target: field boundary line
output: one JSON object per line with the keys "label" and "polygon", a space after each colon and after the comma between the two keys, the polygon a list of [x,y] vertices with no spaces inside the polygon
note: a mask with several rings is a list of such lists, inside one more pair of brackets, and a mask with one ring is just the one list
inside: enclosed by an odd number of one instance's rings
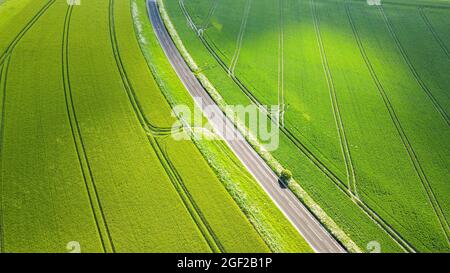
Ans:
{"label": "field boundary line", "polygon": [[69,38],[71,17],[73,10],[73,6],[69,6],[66,13],[63,32],[62,53],[62,75],[67,114],[78,159],[83,176],[86,189],[89,200],[98,231],[102,244],[103,250],[106,252],[115,252],[115,248],[113,242],[101,203],[87,154],[76,114],[76,109],[74,104],[70,78],[69,55]]}
{"label": "field boundary line", "polygon": [[330,96],[331,103],[335,122],[340,142],[340,144],[344,161],[346,167],[349,191],[352,191],[358,198],[356,174],[348,142],[345,128],[338,100],[338,98],[332,73],[329,65],[324,43],[323,42],[322,34],[320,28],[320,19],[317,13],[316,4],[315,0],[310,0],[311,10],[313,17],[314,24],[314,28],[316,33],[317,42],[319,49],[323,68]]}
{"label": "field boundary line", "polygon": [[371,63],[353,20],[348,2],[346,2],[345,5],[347,17],[351,26],[354,37],[358,45],[360,52],[380,95],[381,96],[396,129],[408,154],[411,161],[425,191],[436,215],[444,232],[444,234],[448,243],[448,235],[446,229],[448,230],[448,224],[443,213],[426,175],[414,150],[405,132],[390,100]]}
{"label": "field boundary line", "polygon": [[119,45],[117,38],[114,13],[114,8],[115,0],[109,0],[109,31],[114,57],[121,80],[135,115],[141,127],[145,132],[150,146],[154,152],[168,177],[172,185],[175,189],[184,206],[188,212],[207,243],[213,252],[224,252],[225,250],[204,217],[198,206],[195,205],[194,200],[189,198],[189,194],[184,189],[181,185],[183,181],[178,181],[175,174],[176,172],[170,165],[165,158],[164,152],[162,151],[154,137],[152,129],[147,121],[127,74],[120,54]]}
{"label": "field boundary line", "polygon": [[6,101],[7,79],[11,57],[9,55],[5,63],[1,65],[0,70],[0,85],[2,96],[2,105],[1,116],[0,123],[1,121],[0,130],[0,190],[0,253],[5,253],[4,228],[4,202],[3,198],[4,194],[3,166],[4,137],[5,119],[6,111],[5,106],[6,108]]}
{"label": "field boundary line", "polygon": [[56,1],[57,0],[49,0],[32,18],[19,32],[14,38],[0,57],[0,65],[3,64],[8,56],[13,50],[18,43],[28,31],[38,20]]}
{"label": "field boundary line", "polygon": [[425,12],[425,8],[421,7],[419,8],[418,9],[420,14],[423,20],[427,26],[429,30],[432,34],[435,39],[448,58],[450,58],[450,54],[446,46],[442,40],[439,36]]}
{"label": "field boundary line", "polygon": [[[348,191],[347,185],[332,171],[294,135],[284,127],[280,126],[280,129],[288,138],[308,159],[314,165],[343,193],[350,198],[350,200],[360,208],[362,212],[366,214],[369,218],[396,242],[401,247],[406,251],[411,252],[415,252],[415,249],[388,223],[383,219],[372,209],[368,207],[365,203],[352,193]],[[238,77],[233,76],[231,77],[235,83],[248,98],[255,104],[267,113],[269,119],[271,119],[270,115],[258,100],[251,92],[241,81]],[[225,72],[229,73],[229,69],[222,59],[217,54],[210,45],[208,41],[204,39],[204,37],[197,35],[211,55],[219,64]],[[183,4],[183,0],[179,0],[180,7],[193,31],[198,34],[196,26],[193,24],[189,14],[185,9]]]}
{"label": "field boundary line", "polygon": [[[252,4],[252,0],[246,0],[246,4],[244,9],[244,13],[242,19],[240,29],[236,43],[235,51],[230,64],[229,73],[230,76],[234,75],[234,72],[238,61],[242,46],[244,35],[246,31],[247,23]],[[184,4],[184,0],[180,0],[180,2],[183,2],[183,9],[185,9]],[[186,12],[187,14],[187,9]]]}
{"label": "field boundary line", "polygon": [[378,6],[379,11],[381,14],[392,38],[394,41],[402,57],[416,81],[428,97],[432,103],[435,109],[437,110],[449,127],[450,125],[450,119],[447,113],[442,107],[434,96],[431,91],[422,79],[418,73],[416,69],[412,63],[400,41],[394,28],[383,7],[382,6]]}

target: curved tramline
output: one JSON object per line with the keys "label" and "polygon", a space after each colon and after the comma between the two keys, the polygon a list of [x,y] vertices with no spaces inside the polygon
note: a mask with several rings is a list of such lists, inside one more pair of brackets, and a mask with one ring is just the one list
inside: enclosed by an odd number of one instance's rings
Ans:
{"label": "curved tramline", "polygon": [[9,54],[13,51],[14,48],[20,41],[24,36],[30,29],[39,19],[56,1],[57,0],[49,0],[31,19],[18,33],[7,47],[5,51],[0,56],[0,65],[4,63]]}
{"label": "curved tramline", "polygon": [[211,22],[211,20],[216,10],[220,0],[212,0],[211,8],[210,8],[208,13],[206,17],[205,17],[202,25],[202,29],[205,30],[208,28]]}
{"label": "curved tramline", "polygon": [[[230,76],[234,77],[234,71],[236,67],[239,57],[246,28],[247,24],[247,22],[251,7],[252,3],[252,0],[246,0],[246,4],[244,9],[244,13],[242,18],[241,25],[236,43],[236,45],[234,53],[231,62],[229,66],[229,72]],[[180,5],[185,9],[183,0],[180,0]],[[193,27],[196,24],[192,24]]]}
{"label": "curved tramline", "polygon": [[419,7],[418,9],[420,14],[422,18],[426,24],[428,28],[433,35],[433,36],[438,43],[439,45],[447,56],[449,59],[450,57],[450,53],[445,44],[439,36],[432,24],[428,18],[426,14],[425,9],[424,7]]}
{"label": "curved tramline", "polygon": [[185,196],[187,202],[189,202],[189,206],[193,208],[193,218],[199,218],[198,223],[199,227],[202,231],[204,233],[205,239],[210,238],[208,241],[210,244],[211,250],[215,252],[225,252],[225,248],[221,243],[218,237],[213,230],[207,219],[201,211],[199,207],[196,203],[193,197],[190,193],[184,182],[182,177],[177,170],[176,167],[170,159],[167,151],[167,147],[163,148],[159,142],[156,139],[154,142],[157,146],[154,148],[158,150],[158,154],[163,155],[160,159],[166,167],[168,173],[170,173],[175,185],[178,189],[181,195]]}
{"label": "curved tramline", "polygon": [[[378,12],[378,8],[368,6],[363,3],[352,3],[356,11],[351,15],[359,20],[352,25],[344,1],[321,6],[320,10],[324,23],[325,42],[328,46],[332,71],[334,70],[338,93],[345,106],[343,111],[351,143],[358,174],[359,189],[364,202],[374,209],[414,246],[420,252],[423,246],[429,244],[430,249],[434,247],[444,249],[446,245],[445,237],[435,211],[417,171],[410,154],[400,133],[404,132],[414,150],[416,158],[420,158],[420,163],[428,178],[434,178],[436,189],[440,189],[442,194],[445,190],[434,171],[424,146],[431,150],[436,146],[441,146],[440,138],[420,133],[427,127],[432,130],[441,131],[445,135],[440,118],[418,88],[414,88],[414,79],[408,76],[406,64],[404,68],[400,54],[396,55],[396,49]],[[366,56],[360,52],[358,42],[354,34],[355,29],[362,32]],[[393,119],[392,109],[395,109],[395,115],[401,122],[401,131]],[[385,97],[379,91],[380,86],[373,80],[375,70],[378,83],[382,84]],[[417,220],[417,213],[422,215],[419,219],[429,219],[425,222]],[[389,100],[391,110],[386,107],[386,96]],[[414,222],[414,228],[404,228],[412,222]],[[424,120],[429,120],[430,126],[426,126]],[[372,70],[367,64],[371,62]],[[335,33],[339,28],[339,36]],[[366,171],[372,171],[371,175]],[[430,142],[427,146],[426,141]]]}
{"label": "curved tramline", "polygon": [[115,248],[102,207],[95,183],[92,171],[86,151],[83,139],[77,117],[76,110],[74,105],[70,80],[69,57],[69,46],[71,17],[73,10],[73,6],[69,6],[65,17],[62,44],[62,77],[64,84],[64,93],[67,111],[70,127],[72,132],[73,140],[76,149],[80,167],[83,173],[83,177],[92,210],[100,238],[101,238],[103,250],[106,252],[115,252]]}
{"label": "curved tramline", "polygon": [[422,79],[415,67],[408,56],[398,37],[390,20],[387,16],[383,7],[384,6],[379,6],[379,10],[394,41],[405,62],[406,62],[410,70],[417,82],[421,88],[427,95],[437,111],[438,111],[447,124],[450,127],[450,119],[447,112],[445,110],[440,104],[428,87]]}
{"label": "curved tramline", "polygon": [[334,83],[332,74],[330,70],[320,30],[320,21],[317,15],[315,0],[311,0],[310,5],[314,20],[314,27],[317,37],[318,45],[320,49],[320,53],[325,76],[326,76],[328,88],[329,89],[333,112],[338,133],[343,156],[346,167],[347,172],[348,186],[349,190],[356,196],[358,196],[357,189],[356,180],[356,176],[352,159],[344,125],[342,118]]}
{"label": "curved tramline", "polygon": [[278,84],[277,88],[278,95],[277,99],[278,109],[278,119],[280,122],[281,126],[285,126],[285,116],[287,108],[285,101],[285,68],[284,39],[285,41],[284,34],[284,1],[280,0],[279,3],[279,42],[278,65]]}
{"label": "curved tramline", "polygon": [[111,42],[112,48],[117,65],[124,87],[126,91],[131,104],[141,125],[146,132],[153,135],[166,135],[171,133],[173,127],[159,127],[153,124],[148,120],[147,116],[143,113],[141,104],[137,98],[133,87],[128,77],[121,58],[118,45],[117,38],[115,30],[114,15],[114,0],[110,0],[110,32]]}
{"label": "curved tramline", "polygon": [[429,200],[433,206],[435,213],[441,224],[443,232],[448,240],[449,227],[438,201],[437,200],[435,195],[422,166],[413,147],[404,130],[393,106],[370,61],[364,47],[358,34],[358,32],[353,21],[347,0],[346,1],[346,11],[348,19],[352,28],[353,33],[358,45],[358,47],[369,71],[372,78],[377,87],[377,89],[383,99],[385,105],[394,124],[412,163],[413,163],[415,170],[427,193]]}
{"label": "curved tramline", "polygon": [[[1,104],[0,102],[1,107],[0,130],[0,166],[2,166],[3,160],[3,147],[5,115],[6,115],[5,110],[5,104],[7,92],[6,93],[7,84],[7,80],[8,70],[10,62],[10,58],[7,58],[4,63],[0,65],[0,84]],[[3,213],[4,215],[3,198],[3,179],[0,179],[0,253],[4,253],[4,218]]]}
{"label": "curved tramline", "polygon": [[223,246],[220,242],[217,236],[214,232],[198,206],[192,196],[187,189],[177,171],[175,166],[171,163],[170,159],[161,147],[157,140],[149,136],[149,141],[152,147],[157,155],[160,162],[163,166],[167,174],[172,182],[174,187],[177,191],[181,199],[182,199],[192,218],[198,227],[208,244],[211,250],[216,253],[225,252],[225,250]]}
{"label": "curved tramline", "polygon": [[423,184],[424,188],[425,188],[428,195],[430,201],[433,205],[436,215],[441,223],[442,229],[448,240],[448,225],[442,212],[442,209],[437,201],[426,175],[408,138],[404,130],[388,96],[385,91],[383,86],[378,78],[374,69],[367,55],[356,28],[353,21],[349,8],[348,3],[346,3],[346,10],[349,21],[352,28],[353,33],[358,44],[359,49],[364,60],[377,87],[377,89],[382,97],[388,110],[392,120],[401,138],[410,158],[413,163],[418,176]]}
{"label": "curved tramline", "polygon": [[[48,9],[14,47],[10,55],[11,61],[9,67],[7,89],[7,98],[4,102],[5,119],[3,130],[2,166],[3,240],[3,248],[5,252],[33,252],[37,251],[60,252],[65,250],[66,245],[71,241],[77,240],[86,252],[103,252],[102,244],[98,231],[77,155],[69,122],[64,90],[62,62],[66,23],[67,5],[55,5]],[[39,58],[29,57],[39,50]],[[33,65],[20,65],[31,60],[33,58]],[[42,81],[32,81],[37,78]]]}

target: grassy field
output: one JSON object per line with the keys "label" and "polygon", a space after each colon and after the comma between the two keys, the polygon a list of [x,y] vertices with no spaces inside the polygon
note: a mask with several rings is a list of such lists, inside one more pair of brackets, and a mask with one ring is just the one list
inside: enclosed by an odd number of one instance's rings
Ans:
{"label": "grassy field", "polygon": [[[449,102],[448,22],[450,7],[448,1],[383,1],[383,6],[368,6],[365,1],[323,0],[306,0],[258,1],[244,0],[222,1],[194,0],[190,1],[166,0],[165,4],[171,20],[185,46],[203,74],[207,76],[228,104],[278,105],[287,111],[279,149],[271,154],[284,166],[292,170],[297,181],[352,239],[363,250],[370,241],[380,241],[383,251],[449,251],[449,177],[450,158],[448,152],[450,135],[448,114]],[[186,22],[186,16],[192,19],[200,33],[195,33]]]}
{"label": "grassy field", "polygon": [[[0,83],[2,112],[1,125],[1,230],[1,252],[65,252],[68,242],[79,242],[82,252],[259,252],[280,251],[301,252],[312,251],[305,242],[248,174],[242,178],[241,166],[235,159],[221,158],[221,165],[232,174],[223,177],[193,141],[177,142],[170,138],[170,128],[175,121],[166,91],[172,90],[172,95],[183,100],[189,98],[186,90],[181,89],[155,41],[150,44],[140,44],[130,1],[99,0],[82,2],[81,6],[68,6],[65,0],[31,1],[11,0],[0,6],[0,14],[12,15],[0,19],[0,72]],[[251,214],[224,183],[224,178],[236,179],[249,196],[256,196],[250,202],[254,208],[268,210],[261,213]],[[157,58],[150,60],[144,57],[144,49],[158,53]],[[152,26],[146,21],[148,39],[156,39],[148,29]],[[163,79],[175,88],[163,86]],[[156,74],[152,66],[157,66],[161,74]],[[208,147],[214,147],[221,144],[213,142]]]}

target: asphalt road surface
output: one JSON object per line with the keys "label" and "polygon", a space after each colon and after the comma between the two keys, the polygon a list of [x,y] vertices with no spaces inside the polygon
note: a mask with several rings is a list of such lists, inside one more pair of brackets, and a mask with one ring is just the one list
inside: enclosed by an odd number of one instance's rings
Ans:
{"label": "asphalt road surface", "polygon": [[[308,210],[291,191],[280,183],[277,176],[247,142],[242,135],[235,127],[231,120],[226,117],[197,79],[188,66],[170,36],[161,18],[156,0],[147,0],[147,4],[148,14],[153,26],[154,30],[163,49],[174,69],[185,86],[198,105],[201,106],[205,115],[218,134],[222,135],[231,149],[263,188],[274,202],[290,221],[298,231],[307,241],[316,252],[325,253],[341,253],[346,251],[329,233]],[[229,137],[231,131],[234,137]]]}

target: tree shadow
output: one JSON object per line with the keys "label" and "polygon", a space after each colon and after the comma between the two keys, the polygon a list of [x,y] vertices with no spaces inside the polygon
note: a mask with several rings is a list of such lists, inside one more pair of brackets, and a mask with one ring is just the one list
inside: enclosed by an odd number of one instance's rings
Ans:
{"label": "tree shadow", "polygon": [[280,188],[285,189],[287,189],[288,188],[287,183],[280,178],[278,178],[278,183],[280,187]]}

